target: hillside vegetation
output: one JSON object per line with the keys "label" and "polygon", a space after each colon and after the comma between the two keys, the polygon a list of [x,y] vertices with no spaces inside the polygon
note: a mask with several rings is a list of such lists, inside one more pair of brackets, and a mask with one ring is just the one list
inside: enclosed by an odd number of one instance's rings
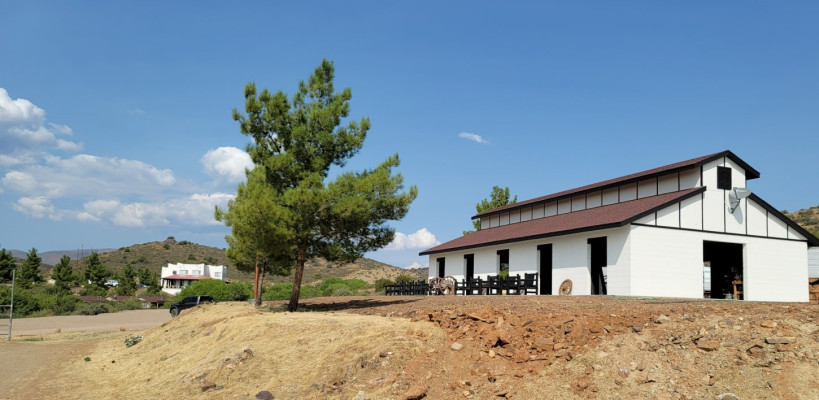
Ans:
{"label": "hillside vegetation", "polygon": [[809,208],[796,211],[792,213],[785,211],[783,213],[795,222],[810,232],[815,236],[819,237],[819,206],[814,206]]}
{"label": "hillside vegetation", "polygon": [[[185,263],[194,264],[203,263],[211,265],[224,265],[228,267],[227,277],[229,281],[242,282],[251,282],[254,277],[252,273],[239,271],[227,257],[223,249],[201,245],[187,241],[170,238],[163,241],[152,242],[125,247],[100,255],[100,259],[106,268],[119,274],[129,262],[134,270],[144,267],[153,272],[160,273],[162,267],[170,263]],[[393,280],[400,275],[407,275],[419,279],[425,279],[427,275],[426,269],[406,270],[366,258],[360,258],[354,262],[346,264],[317,259],[305,264],[304,284],[314,284],[328,278],[359,279],[371,284],[382,278]],[[287,277],[266,275],[265,284],[293,282],[292,274]]]}

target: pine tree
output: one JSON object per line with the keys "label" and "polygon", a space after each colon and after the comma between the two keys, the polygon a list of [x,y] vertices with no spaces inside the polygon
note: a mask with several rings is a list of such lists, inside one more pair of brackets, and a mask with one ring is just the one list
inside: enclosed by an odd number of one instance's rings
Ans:
{"label": "pine tree", "polygon": [[21,287],[26,288],[31,288],[33,284],[38,283],[43,281],[40,269],[43,260],[38,256],[36,248],[32,248],[27,255],[27,256],[23,263],[19,273],[19,282]]}
{"label": "pine tree", "polygon": [[52,277],[55,281],[55,288],[61,293],[66,294],[70,293],[74,278],[73,273],[73,269],[70,264],[71,260],[69,256],[63,255],[58,263],[54,267],[52,271]]}
{"label": "pine tree", "polygon": [[[291,102],[281,90],[272,95],[266,88],[258,94],[254,83],[245,86],[245,115],[234,109],[233,118],[240,123],[241,134],[252,136],[254,143],[246,147],[256,168],[248,173],[247,181],[225,211],[217,208],[215,217],[233,229],[227,239],[229,246],[228,256],[235,262],[250,265],[251,261],[264,256],[270,267],[288,271],[295,266],[294,282],[288,310],[297,310],[305,262],[318,256],[333,260],[351,261],[361,257],[363,253],[386,246],[394,238],[394,231],[385,222],[404,218],[417,194],[416,186],[403,193],[403,177],[392,170],[400,164],[397,153],[373,169],[356,172],[343,172],[330,181],[328,177],[331,166],[344,167],[347,161],[362,148],[371,123],[367,117],[342,126],[342,120],[348,117],[351,90],[347,88],[337,93],[333,87],[334,67],[332,62],[323,60],[306,83],[301,81]],[[257,206],[266,208],[264,213],[251,212]]]}
{"label": "pine tree", "polygon": [[86,267],[84,272],[84,276],[87,282],[85,293],[88,295],[101,296],[106,294],[105,282],[110,274],[109,273],[102,264],[97,253],[95,252],[86,257]]}
{"label": "pine tree", "polygon": [[0,248],[0,283],[11,282],[12,278],[12,271],[17,268],[15,260],[10,251],[8,251],[4,248]]}
{"label": "pine tree", "polygon": [[129,262],[124,268],[119,280],[116,292],[120,295],[131,296],[135,294],[136,288],[136,275]]}
{"label": "pine tree", "polygon": [[[517,195],[513,198],[510,199],[510,191],[508,187],[502,188],[494,185],[490,194],[490,199],[484,199],[477,203],[475,208],[478,214],[482,213],[489,210],[507,205],[516,203],[517,199]],[[479,218],[472,221],[475,230],[480,230],[481,224]],[[464,236],[475,231],[473,230],[463,231]]]}

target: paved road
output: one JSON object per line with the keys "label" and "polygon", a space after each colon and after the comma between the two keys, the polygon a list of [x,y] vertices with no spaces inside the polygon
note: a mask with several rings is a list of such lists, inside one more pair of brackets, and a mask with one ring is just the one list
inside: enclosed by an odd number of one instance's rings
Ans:
{"label": "paved road", "polygon": [[[167,309],[154,309],[150,310],[134,310],[101,314],[93,316],[60,316],[33,318],[27,318],[13,319],[12,336],[35,335],[53,333],[59,328],[62,333],[71,332],[87,332],[116,331],[122,328],[129,330],[141,330],[153,327],[172,319]],[[5,325],[2,329],[8,329]]]}

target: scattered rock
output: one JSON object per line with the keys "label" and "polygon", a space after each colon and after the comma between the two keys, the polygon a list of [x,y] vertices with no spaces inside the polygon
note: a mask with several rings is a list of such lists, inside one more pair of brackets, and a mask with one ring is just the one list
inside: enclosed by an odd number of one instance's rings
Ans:
{"label": "scattered rock", "polygon": [[661,324],[668,322],[671,320],[668,316],[662,314],[657,317],[654,320],[656,323]]}
{"label": "scattered rock", "polygon": [[451,349],[455,351],[459,351],[463,349],[464,346],[461,344],[457,342],[455,342],[451,345]]}
{"label": "scattered rock", "polygon": [[360,391],[351,399],[354,400],[370,400],[370,397],[364,391]]}
{"label": "scattered rock", "polygon": [[817,332],[819,332],[819,325],[812,323],[806,323],[799,326],[799,329],[806,334],[811,335]]}
{"label": "scattered rock", "polygon": [[739,400],[739,397],[736,395],[732,393],[722,393],[715,398],[718,400]]}
{"label": "scattered rock", "polygon": [[[258,400],[273,400],[276,398],[275,397],[271,392],[267,391],[261,391],[256,394],[255,399]],[[318,385],[314,384],[313,384],[317,389]]]}
{"label": "scattered rock", "polygon": [[770,320],[764,320],[760,322],[760,326],[766,328],[774,328],[778,326],[777,322]]}
{"label": "scattered rock", "polygon": [[203,380],[201,386],[201,391],[203,392],[207,391],[211,389],[215,389],[217,385],[215,383],[205,380]]}
{"label": "scattered rock", "polygon": [[701,340],[697,341],[696,345],[699,349],[707,351],[714,351],[720,348],[720,344],[718,341],[714,340],[700,339]]}
{"label": "scattered rock", "polygon": [[398,398],[401,400],[419,400],[425,397],[428,391],[429,387],[424,385],[419,384],[412,387],[406,392]]}
{"label": "scattered rock", "polygon": [[381,352],[379,352],[379,357],[384,358],[386,358],[388,355],[388,353],[383,351]]}
{"label": "scattered rock", "polygon": [[765,342],[769,344],[787,344],[792,343],[795,339],[795,337],[767,337],[766,339],[765,337]]}
{"label": "scattered rock", "polygon": [[632,325],[631,328],[634,331],[632,332],[638,333],[642,332],[643,328],[642,325]]}
{"label": "scattered rock", "polygon": [[57,328],[54,332],[55,333],[61,333],[61,328]]}
{"label": "scattered rock", "polygon": [[119,330],[124,332],[126,329],[124,327],[120,327]]}

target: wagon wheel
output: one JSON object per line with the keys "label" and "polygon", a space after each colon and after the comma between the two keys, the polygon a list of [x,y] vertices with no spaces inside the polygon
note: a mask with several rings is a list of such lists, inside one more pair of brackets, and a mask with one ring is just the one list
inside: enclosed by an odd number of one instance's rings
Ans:
{"label": "wagon wheel", "polygon": [[456,279],[452,276],[447,276],[441,280],[441,289],[443,294],[445,295],[449,295],[454,293],[455,289]]}
{"label": "wagon wheel", "polygon": [[558,293],[560,294],[558,295],[569,295],[571,294],[573,285],[571,280],[567,279],[560,284]]}

